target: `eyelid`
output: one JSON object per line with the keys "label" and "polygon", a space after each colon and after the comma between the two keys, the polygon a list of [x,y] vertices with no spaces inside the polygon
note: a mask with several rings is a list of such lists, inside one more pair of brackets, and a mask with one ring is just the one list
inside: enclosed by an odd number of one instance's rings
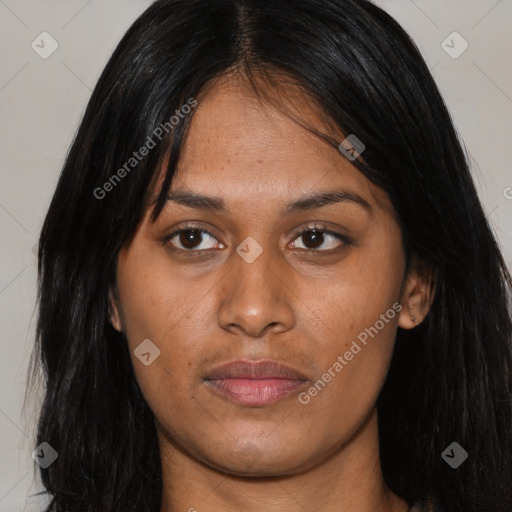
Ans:
{"label": "eyelid", "polygon": [[308,225],[303,228],[296,234],[294,239],[300,236],[304,233],[310,231],[322,231],[323,233],[332,235],[337,237],[341,237],[345,236],[338,232],[332,231],[327,228],[327,224],[320,222],[315,222],[312,224]]}

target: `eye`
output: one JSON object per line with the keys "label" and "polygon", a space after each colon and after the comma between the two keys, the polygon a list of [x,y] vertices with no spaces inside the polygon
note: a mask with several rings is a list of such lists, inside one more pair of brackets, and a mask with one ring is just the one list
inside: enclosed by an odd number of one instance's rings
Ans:
{"label": "eye", "polygon": [[[322,225],[316,224],[313,226],[309,226],[298,233],[295,240],[292,244],[292,249],[299,249],[307,252],[322,253],[330,254],[341,250],[344,246],[353,243],[345,235],[328,230]],[[192,255],[214,249],[222,249],[226,247],[223,244],[219,243],[215,237],[206,230],[194,225],[187,225],[165,237],[163,243],[172,251],[188,253]]]}
{"label": "eye", "polygon": [[335,252],[351,242],[345,235],[327,230],[322,225],[308,226],[300,232],[295,240],[292,245],[293,249],[298,249],[315,252]]}
{"label": "eye", "polygon": [[196,226],[188,226],[176,231],[169,235],[164,239],[164,243],[171,246],[171,250],[177,250],[186,252],[205,251],[211,249],[217,249],[225,247],[216,241],[215,237],[207,231]]}

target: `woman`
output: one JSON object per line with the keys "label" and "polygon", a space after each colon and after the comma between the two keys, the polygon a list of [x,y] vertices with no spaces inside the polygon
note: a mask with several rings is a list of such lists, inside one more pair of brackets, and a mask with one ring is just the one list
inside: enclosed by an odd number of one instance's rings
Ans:
{"label": "woman", "polygon": [[133,24],[112,56],[95,88],[61,176],[39,240],[40,301],[37,353],[47,379],[36,444],[47,442],[59,456],[40,476],[51,500],[47,512],[80,511],[324,511],[509,511],[512,507],[512,363],[510,303],[511,278],[486,220],[450,117],[425,63],[406,33],[382,10],[363,0],[158,0]]}

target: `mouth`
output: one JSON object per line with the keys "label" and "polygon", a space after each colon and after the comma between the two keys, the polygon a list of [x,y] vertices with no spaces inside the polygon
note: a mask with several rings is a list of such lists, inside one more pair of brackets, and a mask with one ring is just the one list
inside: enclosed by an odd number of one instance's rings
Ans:
{"label": "mouth", "polygon": [[262,407],[276,402],[304,387],[309,380],[303,373],[290,367],[273,360],[262,360],[258,361],[238,360],[217,367],[207,375],[203,382],[214,393],[233,402],[250,407]]}

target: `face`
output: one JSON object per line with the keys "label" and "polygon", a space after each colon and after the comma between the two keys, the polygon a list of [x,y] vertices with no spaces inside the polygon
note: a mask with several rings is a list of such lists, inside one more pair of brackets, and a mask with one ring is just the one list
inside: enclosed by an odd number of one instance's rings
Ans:
{"label": "face", "polygon": [[[131,244],[119,254],[112,324],[126,334],[137,380],[157,422],[160,440],[221,471],[246,476],[291,474],[310,468],[337,450],[356,433],[375,410],[375,404],[386,375],[399,322],[409,327],[399,304],[414,285],[404,279],[405,263],[400,229],[391,215],[392,207],[385,193],[371,184],[337,149],[333,148],[270,105],[255,98],[243,82],[232,78],[217,82],[196,109],[171,197],[157,221],[151,224],[149,208]],[[309,110],[307,99],[296,98],[303,119],[322,131],[330,130]],[[320,194],[333,194],[320,202],[309,199]],[[227,369],[220,366],[236,362]]]}

